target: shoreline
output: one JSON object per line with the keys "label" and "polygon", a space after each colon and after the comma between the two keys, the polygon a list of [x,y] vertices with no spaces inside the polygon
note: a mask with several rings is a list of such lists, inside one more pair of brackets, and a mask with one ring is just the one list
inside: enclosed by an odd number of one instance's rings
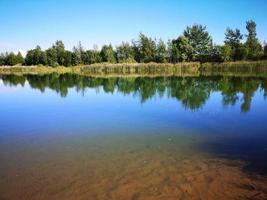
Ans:
{"label": "shoreline", "polygon": [[235,76],[267,76],[267,61],[266,60],[262,61],[249,61],[235,62],[213,63],[204,63],[202,64],[198,62],[178,63],[175,64],[171,63],[120,63],[113,64],[109,63],[99,63],[90,65],[74,66],[68,67],[60,66],[56,67],[44,66],[0,66],[0,75],[31,75],[60,74],[72,74],[90,76],[126,76],[134,77],[145,76],[151,77],[162,76],[214,76],[218,75]]}

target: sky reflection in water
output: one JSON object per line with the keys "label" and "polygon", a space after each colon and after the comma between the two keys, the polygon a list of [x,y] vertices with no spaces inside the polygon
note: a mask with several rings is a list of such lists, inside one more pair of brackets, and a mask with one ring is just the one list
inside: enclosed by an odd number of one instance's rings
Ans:
{"label": "sky reflection in water", "polygon": [[15,76],[2,76],[0,86],[1,91],[0,126],[0,133],[3,143],[11,134],[15,137],[24,137],[28,134],[38,134],[40,138],[57,133],[63,135],[75,133],[79,138],[79,134],[101,135],[126,134],[148,135],[159,134],[181,134],[192,131],[199,138],[207,138],[197,144],[199,149],[209,152],[218,156],[248,161],[251,165],[247,168],[257,169],[260,173],[264,173],[266,169],[267,127],[267,103],[266,99],[267,93],[267,78],[239,77],[194,77],[120,78],[96,78],[73,75]]}

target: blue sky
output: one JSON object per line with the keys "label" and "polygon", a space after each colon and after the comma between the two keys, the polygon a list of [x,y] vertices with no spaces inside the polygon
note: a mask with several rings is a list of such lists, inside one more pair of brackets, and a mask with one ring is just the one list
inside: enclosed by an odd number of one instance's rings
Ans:
{"label": "blue sky", "polygon": [[106,43],[118,44],[122,41],[130,41],[138,36],[140,31],[151,37],[161,38],[165,40],[178,37],[182,33],[186,26],[196,23],[207,25],[208,30],[211,34],[215,43],[222,44],[226,27],[239,28],[245,34],[245,23],[247,19],[254,19],[257,23],[258,36],[261,41],[267,40],[267,1],[265,0],[201,0],[97,0],[0,0],[0,52],[9,51],[27,50],[34,47],[38,44],[45,49],[49,47],[54,41],[59,39],[63,40],[67,49],[70,49],[80,41],[87,48],[92,48],[94,44],[100,46]]}

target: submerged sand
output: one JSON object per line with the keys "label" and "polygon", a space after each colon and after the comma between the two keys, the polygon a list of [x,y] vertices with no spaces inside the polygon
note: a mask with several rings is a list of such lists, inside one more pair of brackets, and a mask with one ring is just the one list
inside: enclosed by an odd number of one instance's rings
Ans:
{"label": "submerged sand", "polygon": [[17,199],[25,200],[36,199],[41,200],[66,199],[75,200],[79,199],[106,200],[154,200],[201,199],[205,200],[234,199],[267,199],[267,178],[258,176],[257,174],[251,174],[242,170],[244,163],[237,161],[232,161],[225,159],[218,159],[205,156],[190,156],[190,158],[174,157],[165,153],[161,154],[134,152],[130,151],[121,155],[112,155],[108,153],[97,159],[93,156],[90,162],[86,160],[87,156],[83,157],[75,157],[69,156],[53,162],[39,163],[26,168],[18,166],[6,170],[6,174],[2,175],[0,183],[0,199],[10,200]]}

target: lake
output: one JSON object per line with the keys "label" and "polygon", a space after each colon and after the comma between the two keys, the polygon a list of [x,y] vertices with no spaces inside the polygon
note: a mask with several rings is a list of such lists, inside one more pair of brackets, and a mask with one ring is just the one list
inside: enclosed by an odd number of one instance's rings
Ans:
{"label": "lake", "polygon": [[43,76],[31,75],[24,76],[6,75],[0,77],[0,199],[50,199],[134,200],[189,199],[267,199],[267,77],[202,76],[192,77],[89,77],[69,74],[61,75],[52,74]]}

